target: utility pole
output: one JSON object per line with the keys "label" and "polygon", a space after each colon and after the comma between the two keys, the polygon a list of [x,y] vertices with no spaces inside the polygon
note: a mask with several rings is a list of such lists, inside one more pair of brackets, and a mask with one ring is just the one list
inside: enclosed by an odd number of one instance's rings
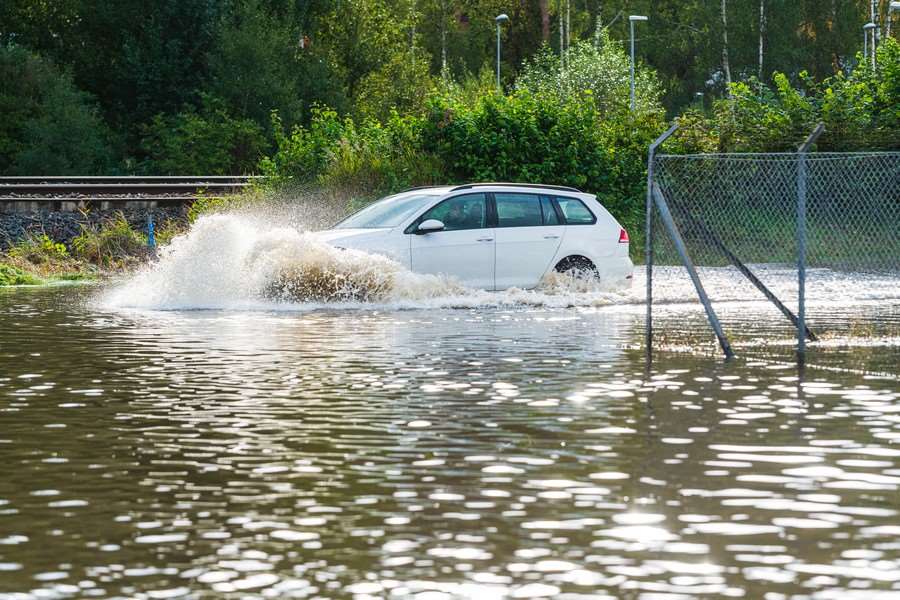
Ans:
{"label": "utility pole", "polygon": [[636,22],[647,22],[649,17],[641,15],[629,15],[630,33],[630,106],[632,113],[635,109],[636,104],[635,95],[635,40],[634,27]]}
{"label": "utility pole", "polygon": [[496,48],[497,52],[496,57],[496,69],[497,87],[498,91],[502,91],[500,67],[501,61],[501,24],[509,21],[509,16],[503,13],[495,17],[496,29]]}
{"label": "utility pole", "polygon": [[864,35],[864,44],[863,61],[868,60],[870,55],[869,48],[869,39],[871,34],[872,40],[871,61],[871,65],[874,70],[875,66],[875,49],[874,45],[875,39],[874,32],[877,27],[874,22],[870,22],[863,25]]}

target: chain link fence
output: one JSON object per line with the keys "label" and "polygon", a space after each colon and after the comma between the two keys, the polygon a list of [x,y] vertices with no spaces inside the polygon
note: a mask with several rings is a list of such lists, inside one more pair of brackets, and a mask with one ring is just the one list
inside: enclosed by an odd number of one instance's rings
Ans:
{"label": "chain link fence", "polygon": [[[797,317],[803,320],[806,307],[851,298],[877,298],[879,293],[900,300],[900,153],[797,153],[681,155],[651,155],[649,240],[652,253],[648,255],[648,301],[653,293],[653,278],[689,278],[692,268],[684,268],[686,254],[699,282],[694,299],[708,294],[707,314],[715,330],[718,311],[725,314],[721,328],[727,338],[729,331],[728,308],[713,309],[720,302],[741,303],[770,300],[783,315],[774,310],[772,319],[781,319],[787,328],[797,327]],[[826,313],[813,311],[806,322],[812,340],[830,327]],[[665,302],[664,293],[656,292],[655,302]],[[720,336],[723,349],[729,355],[730,349]],[[648,302],[648,320],[653,306]]]}

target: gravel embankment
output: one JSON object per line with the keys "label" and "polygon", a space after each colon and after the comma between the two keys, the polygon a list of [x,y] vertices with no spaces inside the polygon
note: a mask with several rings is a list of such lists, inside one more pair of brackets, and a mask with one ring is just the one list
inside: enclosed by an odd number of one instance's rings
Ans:
{"label": "gravel embankment", "polygon": [[116,217],[121,212],[134,229],[146,232],[148,219],[151,212],[157,229],[170,219],[185,221],[187,207],[177,206],[174,207],[134,208],[92,210],[86,214],[76,211],[52,211],[44,210],[26,213],[8,212],[0,212],[0,251],[5,250],[30,235],[39,235],[44,233],[54,240],[70,246],[73,239],[81,233],[83,226],[97,226]]}

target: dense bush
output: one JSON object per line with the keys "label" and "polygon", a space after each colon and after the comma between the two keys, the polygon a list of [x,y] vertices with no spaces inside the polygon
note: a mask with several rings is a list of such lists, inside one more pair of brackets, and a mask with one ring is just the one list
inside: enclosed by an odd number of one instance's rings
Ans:
{"label": "dense bush", "polygon": [[430,75],[427,63],[423,60],[411,61],[409,56],[397,55],[380,68],[363,78],[360,83],[356,111],[357,117],[363,121],[373,119],[388,120],[393,112],[408,115],[420,115],[424,113],[428,96],[435,89],[435,83]]}
{"label": "dense bush", "polygon": [[63,244],[55,241],[45,234],[30,236],[17,244],[8,251],[10,257],[23,260],[36,265],[66,260],[69,256],[66,246]]}
{"label": "dense bush", "polygon": [[116,217],[99,225],[82,225],[82,233],[72,241],[72,253],[75,258],[103,267],[114,267],[138,258],[144,258],[147,254],[147,240],[145,235],[132,229],[125,217],[120,212]]}
{"label": "dense bush", "polygon": [[0,287],[6,286],[23,285],[36,285],[42,283],[39,279],[25,272],[21,269],[12,265],[0,263]]}
{"label": "dense bush", "polygon": [[100,117],[90,97],[76,88],[68,74],[60,71],[51,63],[17,45],[0,46],[0,164],[0,172],[15,174],[49,174],[56,175],[79,174],[103,174],[109,172],[113,161],[111,134]]}
{"label": "dense bush", "polygon": [[[565,54],[564,67],[558,54],[546,47],[523,66],[522,72],[516,82],[516,87],[536,93],[553,95],[560,99],[588,95],[605,116],[622,115],[630,110],[630,59],[624,51],[610,40],[607,32],[603,29],[595,44],[583,41],[575,43]],[[637,113],[660,113],[663,109],[660,99],[662,91],[655,71],[640,64],[635,72],[635,104]]]}
{"label": "dense bush", "polygon": [[301,183],[314,183],[337,188],[343,187],[371,193],[388,192],[418,184],[432,183],[441,179],[442,172],[431,156],[423,152],[422,141],[423,119],[415,116],[400,116],[395,112],[383,123],[371,119],[358,124],[350,118],[340,119],[334,110],[316,107],[310,127],[296,126],[288,134],[282,130],[278,116],[274,120],[275,136],[277,149],[274,155],[263,160],[261,166],[263,173],[277,180],[289,180]]}
{"label": "dense bush", "polygon": [[646,148],[664,126],[659,87],[651,72],[641,69],[638,88],[641,108],[633,113],[629,109],[629,63],[623,51],[601,36],[599,49],[591,44],[577,44],[567,54],[566,70],[560,69],[559,59],[546,52],[529,67],[510,95],[499,94],[487,75],[463,85],[442,83],[425,102],[424,115],[390,113],[386,120],[340,118],[333,109],[315,108],[310,126],[298,126],[285,134],[276,116],[275,123],[277,152],[263,161],[263,172],[274,177],[371,192],[370,197],[419,184],[476,181],[505,181],[571,185],[597,194],[601,201],[623,222],[635,229],[642,217]]}
{"label": "dense bush", "polygon": [[640,218],[646,148],[663,125],[661,115],[605,120],[589,93],[565,100],[555,95],[537,95],[523,90],[508,96],[486,96],[471,106],[438,98],[433,104],[426,134],[425,148],[436,155],[444,166],[450,181],[506,181],[569,185],[594,193],[621,220],[631,226],[636,225]]}
{"label": "dense bush", "polygon": [[794,151],[820,121],[825,124],[825,131],[817,143],[818,151],[890,150],[900,148],[900,43],[893,39],[886,39],[878,49],[876,69],[860,57],[856,67],[847,74],[839,73],[819,83],[801,73],[798,85],[794,85],[785,74],[774,74],[774,88],[755,81],[731,84],[731,97],[716,102],[712,115],[702,120],[694,112],[682,121],[682,139],[687,140],[686,149],[694,151],[760,152]]}
{"label": "dense bush", "polygon": [[144,128],[141,146],[146,155],[140,169],[150,174],[169,175],[222,175],[250,173],[254,171],[266,147],[266,140],[260,125],[249,119],[234,119],[227,113],[222,102],[210,96],[204,96],[199,112],[188,105],[183,112],[168,116],[159,114]]}

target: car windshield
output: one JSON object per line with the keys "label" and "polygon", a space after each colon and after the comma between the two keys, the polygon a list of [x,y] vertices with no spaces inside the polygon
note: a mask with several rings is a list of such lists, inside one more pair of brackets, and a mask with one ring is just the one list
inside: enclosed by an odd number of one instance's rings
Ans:
{"label": "car windshield", "polygon": [[416,211],[425,206],[429,200],[434,199],[435,195],[423,194],[401,194],[384,198],[375,202],[340,222],[334,227],[338,229],[375,228],[386,228],[399,226],[409,217],[413,215]]}

